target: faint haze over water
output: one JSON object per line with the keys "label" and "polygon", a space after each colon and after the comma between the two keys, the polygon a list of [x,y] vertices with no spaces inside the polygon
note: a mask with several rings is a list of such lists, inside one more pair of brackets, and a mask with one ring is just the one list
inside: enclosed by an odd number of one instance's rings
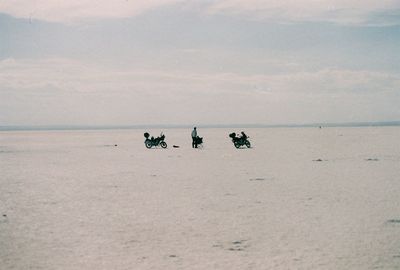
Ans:
{"label": "faint haze over water", "polygon": [[345,1],[334,0],[318,2],[306,0],[292,1],[232,1],[186,1],[168,0],[111,2],[107,1],[63,1],[55,3],[47,0],[33,1],[2,1],[0,8],[0,122],[0,126],[112,126],[147,125],[204,125],[251,124],[271,125],[317,123],[390,122],[400,119],[400,12],[400,2],[391,0],[377,1]]}

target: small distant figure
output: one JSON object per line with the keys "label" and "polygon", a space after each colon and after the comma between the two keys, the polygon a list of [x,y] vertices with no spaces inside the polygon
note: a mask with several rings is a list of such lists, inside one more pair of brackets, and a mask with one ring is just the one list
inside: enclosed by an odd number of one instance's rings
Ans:
{"label": "small distant figure", "polygon": [[197,129],[195,126],[194,129],[193,129],[191,134],[192,140],[192,148],[196,148],[198,147],[197,138],[198,137],[197,133]]}
{"label": "small distant figure", "polygon": [[203,138],[198,136],[196,127],[195,126],[191,134],[192,140],[192,148],[198,148],[198,146],[202,146],[203,140]]}
{"label": "small distant figure", "polygon": [[242,131],[241,133],[242,135],[241,139],[243,140],[247,140],[248,136]]}

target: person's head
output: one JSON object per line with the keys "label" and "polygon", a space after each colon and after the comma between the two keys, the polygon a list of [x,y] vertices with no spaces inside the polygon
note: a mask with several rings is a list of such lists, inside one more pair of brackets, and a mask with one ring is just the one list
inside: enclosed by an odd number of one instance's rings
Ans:
{"label": "person's head", "polygon": [[196,130],[196,127],[194,127],[194,130]]}

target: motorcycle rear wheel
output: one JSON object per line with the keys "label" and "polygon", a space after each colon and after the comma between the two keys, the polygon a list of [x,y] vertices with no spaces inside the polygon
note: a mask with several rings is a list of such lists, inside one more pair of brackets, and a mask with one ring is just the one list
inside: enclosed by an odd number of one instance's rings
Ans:
{"label": "motorcycle rear wheel", "polygon": [[150,149],[152,147],[152,143],[149,141],[145,141],[145,144],[146,148]]}
{"label": "motorcycle rear wheel", "polygon": [[240,148],[241,144],[238,142],[234,142],[234,146],[237,148]]}

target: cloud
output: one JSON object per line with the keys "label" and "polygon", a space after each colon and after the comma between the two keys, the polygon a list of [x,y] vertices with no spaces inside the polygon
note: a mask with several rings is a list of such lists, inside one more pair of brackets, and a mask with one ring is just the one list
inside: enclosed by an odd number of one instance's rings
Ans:
{"label": "cloud", "polygon": [[34,0],[30,1],[22,0],[5,0],[0,3],[0,12],[6,13],[18,18],[28,18],[56,22],[73,23],[88,20],[108,18],[124,18],[134,16],[155,8],[169,4],[180,2],[181,0],[148,0],[144,1],[138,0],[118,0],[114,1],[104,0],[99,0],[95,1],[91,0],[70,0],[66,1],[40,0]]}
{"label": "cloud", "polygon": [[400,2],[396,0],[365,0],[361,1],[355,0],[231,0],[212,0],[208,1],[192,0],[119,0],[114,1],[104,0],[71,0],[67,1],[37,0],[28,1],[22,0],[5,0],[0,3],[0,12],[8,14],[18,18],[28,18],[54,22],[73,23],[90,20],[95,20],[111,18],[123,18],[132,17],[163,6],[178,4],[187,8],[199,11],[201,13],[238,16],[253,20],[261,20],[282,23],[311,22],[326,22],[350,25],[398,25],[400,21]]}
{"label": "cloud", "polygon": [[[366,92],[380,92],[388,90],[395,90],[400,83],[400,75],[396,73],[391,73],[363,70],[352,70],[327,68],[315,71],[294,71],[283,74],[244,74],[228,72],[218,72],[206,73],[199,71],[166,70],[129,68],[123,69],[62,58],[53,58],[38,60],[29,59],[17,60],[11,58],[0,61],[0,83],[3,88],[7,87],[19,89],[38,88],[48,85],[57,85],[71,90],[91,92],[98,92],[104,89],[113,89],[118,90],[134,88],[138,86],[156,90],[170,85],[177,86],[181,85],[188,86],[203,85],[214,86],[213,91],[231,92],[237,89],[244,91],[263,90],[277,93],[288,92],[316,93],[343,92],[352,92],[362,94]],[[201,91],[206,92],[211,91],[204,87]],[[190,87],[184,91],[191,92]]]}
{"label": "cloud", "polygon": [[59,58],[43,60],[19,60],[9,59],[0,61],[0,124],[159,124],[218,123],[281,123],[363,121],[400,118],[400,110],[398,106],[400,99],[397,87],[400,83],[400,75],[362,70],[323,69],[315,72],[295,72],[288,74],[270,74],[206,73],[172,70],[136,69],[119,69],[85,63],[78,61]]}
{"label": "cloud", "polygon": [[350,25],[388,25],[400,23],[400,2],[393,0],[384,0],[380,1],[370,0],[361,1],[353,0],[290,0],[283,1],[277,0],[248,0],[244,1],[236,0],[222,0],[220,1],[215,1],[208,9],[210,13],[239,15],[256,20],[265,20],[273,22],[289,23],[302,22],[326,22]]}

